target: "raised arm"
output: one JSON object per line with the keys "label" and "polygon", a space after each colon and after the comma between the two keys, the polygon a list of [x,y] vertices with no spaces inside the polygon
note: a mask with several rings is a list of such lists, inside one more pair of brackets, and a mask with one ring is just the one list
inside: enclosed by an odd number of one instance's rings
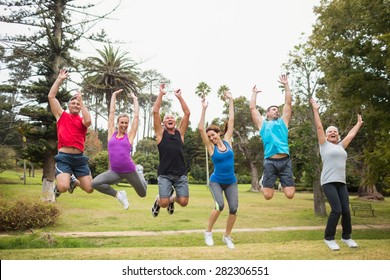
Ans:
{"label": "raised arm", "polygon": [[53,84],[49,92],[48,97],[49,104],[52,112],[56,119],[57,120],[59,119],[63,111],[64,111],[56,97],[56,96],[63,81],[69,77],[69,74],[67,70],[63,69],[61,69],[58,76],[56,80]]}
{"label": "raised arm", "polygon": [[360,129],[363,124],[362,118],[361,115],[358,114],[358,117],[357,122],[354,127],[350,130],[346,137],[341,141],[343,145],[343,146],[345,150],[356,135]]}
{"label": "raised arm", "polygon": [[231,147],[232,147],[232,139],[234,128],[234,101],[231,93],[227,91],[224,92],[225,97],[229,100],[229,115],[227,131],[225,131],[224,138],[224,140],[228,142]]}
{"label": "raised arm", "polygon": [[177,97],[180,103],[182,110],[184,114],[178,128],[181,134],[182,140],[184,143],[184,136],[187,130],[189,123],[190,111],[185,101],[182,96],[181,90],[179,89],[174,91],[175,96]]}
{"label": "raised arm", "polygon": [[208,138],[207,134],[205,130],[205,118],[206,110],[208,106],[208,103],[204,100],[206,99],[202,99],[201,105],[202,103],[202,108],[201,117],[198,125],[198,129],[200,133],[202,139],[210,155],[212,155],[214,151],[214,146]]}
{"label": "raised arm", "polygon": [[289,86],[288,81],[287,75],[281,75],[279,78],[279,83],[283,84],[284,85],[285,93],[285,102],[283,108],[283,113],[282,118],[284,121],[287,127],[288,127],[290,121],[292,116],[292,96],[291,91]]}
{"label": "raised arm", "polygon": [[159,93],[153,107],[153,115],[154,127],[156,138],[157,143],[159,143],[161,141],[164,129],[161,123],[160,110],[163,96],[166,94],[165,85],[166,84],[161,84],[159,88]]}
{"label": "raised arm", "polygon": [[321,145],[326,142],[326,137],[321,120],[320,121],[319,110],[319,106],[313,98],[311,98],[310,100],[310,104],[311,102],[314,118],[314,120],[316,128],[319,145],[320,143]]}
{"label": "raised arm", "polygon": [[131,91],[131,96],[133,100],[134,108],[133,120],[131,126],[131,128],[128,134],[128,137],[131,144],[133,144],[133,141],[137,133],[139,122],[139,104],[137,96],[132,92]]}
{"label": "raised arm", "polygon": [[92,120],[90,114],[88,110],[83,102],[82,98],[82,94],[79,92],[78,91],[75,95],[77,99],[80,104],[82,117],[82,122],[84,126],[88,128],[92,123]]}
{"label": "raised arm", "polygon": [[257,89],[256,84],[252,89],[252,94],[250,102],[250,110],[253,122],[257,126],[258,130],[260,130],[263,122],[263,119],[260,113],[257,109],[256,106],[257,94],[262,91]]}
{"label": "raised arm", "polygon": [[116,96],[124,90],[122,89],[120,89],[114,92],[113,92],[111,97],[110,104],[108,120],[108,140],[110,140],[115,131],[115,116],[116,100]]}

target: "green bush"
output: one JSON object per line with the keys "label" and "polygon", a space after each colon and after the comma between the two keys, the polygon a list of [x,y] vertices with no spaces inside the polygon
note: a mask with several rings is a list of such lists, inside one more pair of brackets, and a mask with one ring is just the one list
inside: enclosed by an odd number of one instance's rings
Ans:
{"label": "green bush", "polygon": [[30,229],[41,228],[50,225],[55,224],[60,214],[60,211],[57,206],[40,201],[35,202],[24,200],[18,200],[12,203],[2,200],[0,202],[0,232],[9,231],[22,231]]}

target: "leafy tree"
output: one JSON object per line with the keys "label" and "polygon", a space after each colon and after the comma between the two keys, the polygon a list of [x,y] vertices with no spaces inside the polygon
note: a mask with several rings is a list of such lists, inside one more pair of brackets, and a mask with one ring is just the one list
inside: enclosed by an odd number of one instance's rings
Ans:
{"label": "leafy tree", "polygon": [[197,96],[198,96],[203,99],[204,98],[211,92],[211,88],[210,87],[207,83],[203,82],[200,82],[197,87],[195,92]]}
{"label": "leafy tree", "polygon": [[133,156],[133,159],[136,164],[141,164],[144,169],[144,176],[147,181],[152,184],[157,183],[157,173],[159,162],[159,155],[156,140],[148,138],[147,139],[143,139],[139,141],[137,145],[137,149]]}
{"label": "leafy tree", "polygon": [[[127,93],[132,92],[137,94],[142,86],[139,70],[137,68],[137,63],[130,59],[127,52],[122,52],[119,48],[115,49],[110,44],[102,50],[96,50],[100,56],[87,58],[83,63],[85,73],[84,77],[83,86],[87,96],[95,103],[95,115],[98,116],[97,112],[100,104],[106,103],[107,118],[108,120],[108,112],[107,108],[110,108],[111,98],[113,92],[118,89],[123,89]],[[95,118],[95,130],[97,126],[97,118]],[[126,98],[126,95],[121,95],[121,98]]]}
{"label": "leafy tree", "polygon": [[[158,92],[160,84],[166,84],[168,87],[171,81],[155,70],[147,70],[141,73],[141,80],[143,84],[142,92],[139,96],[140,109],[142,109],[143,121],[143,125],[144,123],[143,129],[142,138],[147,138],[152,137],[152,126],[153,128],[152,119],[152,111],[153,105],[158,95],[152,93],[154,92]],[[163,110],[169,109],[171,105],[170,102],[164,99],[162,105]]]}
{"label": "leafy tree", "polygon": [[[91,33],[90,29],[99,21],[107,16],[111,10],[101,16],[95,16],[88,11],[95,5],[78,6],[73,0],[38,0],[34,1],[28,0],[13,1],[9,0],[0,0],[0,9],[4,12],[0,17],[1,22],[25,27],[25,30],[16,35],[10,36],[1,36],[0,40],[2,46],[6,46],[5,61],[10,72],[10,79],[7,85],[11,88],[7,91],[14,94],[23,94],[24,98],[33,101],[32,105],[25,104],[18,113],[28,119],[28,123],[26,133],[28,148],[34,146],[32,150],[36,151],[40,150],[40,160],[43,164],[43,183],[44,193],[53,188],[53,182],[55,178],[54,157],[57,151],[56,123],[47,104],[47,94],[56,78],[60,68],[77,69],[79,64],[76,58],[71,55],[72,50],[77,50],[76,44],[80,39],[99,40],[104,39],[104,32],[98,36]],[[63,105],[69,98],[69,93],[64,89],[56,96]],[[86,17],[80,17],[81,13]],[[26,35],[21,33],[25,31]]]}
{"label": "leafy tree", "polygon": [[294,174],[296,184],[303,184],[302,180],[305,174],[305,179],[309,179],[310,183],[313,187],[314,203],[314,210],[315,214],[325,216],[326,214],[325,197],[320,184],[321,168],[321,162],[318,143],[316,133],[317,133],[311,108],[308,106],[310,98],[314,98],[322,77],[322,74],[316,62],[317,57],[315,50],[310,44],[310,42],[302,42],[296,46],[289,54],[289,60],[284,66],[290,75],[290,81],[292,81],[292,91],[296,100],[293,106],[293,118],[290,123],[289,134],[289,144],[294,165]]}

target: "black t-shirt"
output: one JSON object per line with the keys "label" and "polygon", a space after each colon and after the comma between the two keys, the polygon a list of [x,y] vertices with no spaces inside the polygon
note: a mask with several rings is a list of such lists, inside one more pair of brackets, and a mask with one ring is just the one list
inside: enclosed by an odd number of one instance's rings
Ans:
{"label": "black t-shirt", "polygon": [[164,130],[161,142],[158,144],[159,156],[159,162],[158,175],[186,175],[187,173],[186,167],[184,159],[184,144],[182,141],[180,132],[176,129],[174,135],[170,134],[167,130]]}

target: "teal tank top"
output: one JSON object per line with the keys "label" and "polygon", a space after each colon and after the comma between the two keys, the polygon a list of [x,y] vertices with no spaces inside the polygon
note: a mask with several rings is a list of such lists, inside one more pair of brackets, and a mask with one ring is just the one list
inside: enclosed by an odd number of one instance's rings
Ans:
{"label": "teal tank top", "polygon": [[237,180],[234,171],[234,153],[228,142],[224,141],[223,142],[226,147],[226,151],[221,151],[216,147],[218,146],[214,145],[214,152],[211,158],[214,165],[214,171],[210,177],[210,182],[215,182],[221,184],[232,184],[237,182]]}
{"label": "teal tank top", "polygon": [[260,135],[262,139],[264,147],[264,158],[268,158],[276,154],[283,153],[289,155],[288,136],[288,129],[282,118],[278,118],[277,120],[264,120],[262,127],[260,131]]}

